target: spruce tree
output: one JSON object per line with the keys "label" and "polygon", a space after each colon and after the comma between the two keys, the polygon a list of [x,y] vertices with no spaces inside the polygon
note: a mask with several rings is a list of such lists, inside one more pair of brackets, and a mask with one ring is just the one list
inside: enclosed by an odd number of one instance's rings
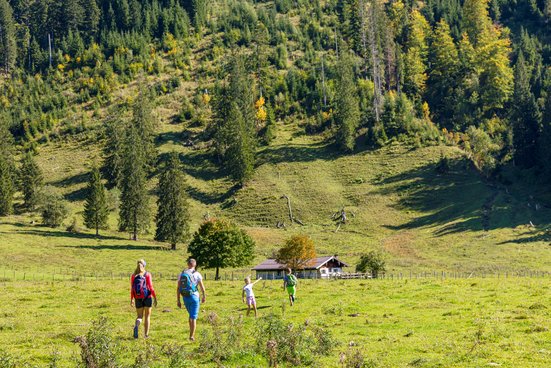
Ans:
{"label": "spruce tree", "polygon": [[133,105],[133,116],[131,124],[132,124],[136,127],[142,143],[145,157],[146,169],[149,172],[153,167],[157,157],[157,153],[154,142],[155,132],[155,122],[152,110],[152,96],[145,88],[145,86],[140,86],[140,91]]}
{"label": "spruce tree", "polygon": [[6,0],[0,0],[0,67],[2,67],[5,73],[9,73],[14,69],[16,62],[17,54],[16,31],[16,24],[13,15],[13,11],[8,1]]}
{"label": "spruce tree", "polygon": [[341,56],[337,68],[336,92],[335,101],[335,122],[337,126],[337,130],[335,138],[338,145],[344,152],[352,152],[355,146],[356,131],[359,125],[361,117],[359,106],[359,101],[357,87],[355,81],[355,77],[352,58],[350,54],[345,52]]}
{"label": "spruce tree", "polygon": [[24,197],[24,204],[27,209],[34,210],[38,202],[40,189],[43,183],[43,175],[40,168],[34,159],[32,153],[28,152],[23,156],[19,174],[19,184]]}
{"label": "spruce tree", "polygon": [[83,18],[84,12],[79,0],[62,0],[62,9],[63,19],[61,23],[65,25],[65,31],[78,31]]}
{"label": "spruce tree", "polygon": [[0,147],[0,216],[5,216],[11,214],[13,210],[13,198],[15,191],[15,181],[16,175],[14,159],[13,138],[5,123],[0,121]]}
{"label": "spruce tree", "polygon": [[150,211],[146,185],[146,162],[144,144],[138,131],[137,127],[132,124],[129,125],[125,140],[120,183],[120,188],[119,231],[127,231],[132,235],[132,240],[137,240],[137,235],[149,228],[150,215]]}
{"label": "spruce tree", "polygon": [[406,44],[407,49],[404,55],[404,91],[416,101],[420,101],[425,91],[427,76],[427,68],[428,44],[427,40],[430,32],[430,28],[428,23],[424,17],[418,10],[414,10],[411,15],[410,25],[408,29],[408,38]]}
{"label": "spruce tree", "polygon": [[538,106],[532,93],[530,88],[529,77],[523,53],[520,51],[515,67],[515,87],[513,99],[513,130],[514,160],[516,164],[526,168],[531,168],[536,163],[537,157],[537,140],[540,132],[541,116]]}
{"label": "spruce tree", "polygon": [[102,182],[100,172],[98,168],[94,166],[91,171],[87,191],[86,200],[84,206],[84,211],[83,215],[84,219],[84,225],[90,229],[95,229],[97,235],[99,235],[99,229],[105,229],[107,226],[109,211],[107,203],[105,188]]}
{"label": "spruce tree", "polygon": [[216,146],[217,152],[231,176],[236,182],[242,184],[250,179],[254,171],[255,153],[257,143],[256,139],[254,97],[252,92],[254,88],[253,80],[246,74],[244,63],[241,57],[235,57],[231,63],[230,75],[228,84],[220,88],[217,93],[215,112],[216,134]]}
{"label": "spruce tree", "polygon": [[124,122],[118,119],[108,122],[106,129],[106,143],[103,150],[104,156],[104,161],[102,170],[110,188],[119,186],[122,175],[123,157],[125,138],[126,131]]}
{"label": "spruce tree", "polygon": [[491,18],[490,18],[488,10],[488,4],[489,0],[465,0],[462,10],[462,32],[465,32],[468,36],[472,44],[476,47],[487,42],[493,27]]}
{"label": "spruce tree", "polygon": [[177,154],[173,152],[169,157],[168,161],[164,170],[160,177],[158,187],[158,209],[156,219],[156,229],[155,240],[160,241],[168,241],[171,245],[171,250],[176,250],[177,243],[184,242],[189,235],[189,223],[190,217],[188,211],[188,205],[185,179],[180,166],[180,162]]}
{"label": "spruce tree", "polygon": [[98,32],[101,15],[101,11],[98,5],[96,0],[83,0],[82,3],[83,11],[84,15],[83,28],[87,35],[90,39],[94,39]]}
{"label": "spruce tree", "polygon": [[456,105],[457,96],[455,91],[459,68],[459,62],[458,51],[454,43],[449,26],[443,18],[436,26],[429,49],[429,58],[431,65],[428,81],[427,98],[436,121],[438,121],[448,129],[453,128],[454,109]]}

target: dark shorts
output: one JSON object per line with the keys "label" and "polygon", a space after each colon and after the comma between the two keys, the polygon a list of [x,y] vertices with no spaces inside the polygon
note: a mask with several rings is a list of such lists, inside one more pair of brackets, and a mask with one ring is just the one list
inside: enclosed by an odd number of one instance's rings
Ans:
{"label": "dark shorts", "polygon": [[152,298],[150,296],[149,298],[143,299],[135,299],[135,305],[137,309],[144,308],[144,307],[151,308],[153,304]]}

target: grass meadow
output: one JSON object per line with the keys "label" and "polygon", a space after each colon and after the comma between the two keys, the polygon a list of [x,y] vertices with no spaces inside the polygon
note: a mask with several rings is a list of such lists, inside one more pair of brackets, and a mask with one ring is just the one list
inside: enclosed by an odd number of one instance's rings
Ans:
{"label": "grass meadow", "polygon": [[[153,312],[151,338],[135,340],[131,336],[135,313],[129,304],[129,286],[127,280],[79,281],[29,281],[5,282],[1,284],[3,307],[0,313],[0,347],[12,357],[12,362],[28,362],[29,366],[50,367],[53,356],[57,367],[74,367],[79,356],[79,347],[74,342],[75,337],[82,335],[102,316],[108,318],[113,341],[117,347],[117,366],[168,367],[166,351],[175,347],[186,355],[186,367],[252,367],[269,366],[259,326],[273,315],[285,324],[293,324],[295,329],[307,325],[313,335],[323,333],[330,341],[322,354],[314,354],[302,364],[319,367],[349,367],[361,355],[365,367],[548,367],[551,356],[550,279],[544,278],[515,278],[363,280],[302,280],[299,285],[296,306],[289,307],[279,281],[262,281],[255,286],[259,310],[259,319],[242,317],[246,311],[240,300],[242,281],[207,281],[207,303],[203,305],[199,320],[198,339],[193,343],[187,341],[187,319],[184,311],[177,309],[175,302],[175,280],[157,280],[155,284],[160,304]],[[240,332],[231,346],[211,346],[212,340],[230,339],[230,326],[235,326]],[[218,315],[219,326],[214,327],[206,321]],[[281,366],[291,366],[295,364],[280,362]],[[216,353],[217,347],[227,351]],[[224,358],[217,363],[216,356]]]}

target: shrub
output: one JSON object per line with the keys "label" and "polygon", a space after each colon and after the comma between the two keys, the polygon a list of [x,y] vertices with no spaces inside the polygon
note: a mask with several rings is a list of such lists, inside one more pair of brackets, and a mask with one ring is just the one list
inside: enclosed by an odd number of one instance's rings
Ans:
{"label": "shrub", "polygon": [[45,187],[41,194],[40,205],[40,212],[42,217],[42,221],[44,225],[51,227],[57,227],[61,226],[68,214],[68,210],[62,196],[58,193],[53,188],[49,187]]}
{"label": "shrub", "polygon": [[119,348],[111,332],[111,327],[108,321],[105,317],[101,317],[98,321],[93,322],[91,327],[86,335],[77,337],[74,341],[79,345],[81,351],[80,354],[81,359],[80,366],[88,368],[114,368],[119,367],[117,360],[117,353],[119,352]]}
{"label": "shrub", "polygon": [[167,358],[168,360],[165,366],[168,368],[189,368],[195,366],[190,360],[189,356],[185,352],[184,347],[180,345],[165,345],[161,348],[163,353]]}
{"label": "shrub", "polygon": [[207,317],[207,321],[210,328],[202,331],[202,339],[199,347],[199,351],[210,354],[211,360],[218,364],[232,356],[233,354],[241,349],[242,345],[243,319],[241,314],[238,318],[230,317],[224,324],[217,314],[212,311]]}
{"label": "shrub", "polygon": [[436,172],[440,174],[445,174],[449,172],[450,168],[450,161],[448,157],[443,154],[442,154],[439,161],[436,166]]}
{"label": "shrub", "polygon": [[5,351],[4,350],[0,350],[0,368],[15,368],[19,365],[18,364],[14,357]]}
{"label": "shrub", "polygon": [[385,272],[385,262],[381,253],[373,251],[368,253],[361,256],[360,261],[356,266],[356,272],[360,272],[364,273],[369,271],[373,278],[377,278],[380,272]]}

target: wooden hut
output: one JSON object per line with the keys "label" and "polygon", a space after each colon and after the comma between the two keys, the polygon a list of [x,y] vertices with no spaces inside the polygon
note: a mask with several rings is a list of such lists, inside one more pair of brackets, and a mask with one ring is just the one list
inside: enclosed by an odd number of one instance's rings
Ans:
{"label": "wooden hut", "polygon": [[[307,278],[311,279],[318,278],[328,278],[342,273],[344,267],[348,267],[348,265],[337,258],[337,256],[326,256],[313,259],[310,265],[303,269],[295,272],[298,278]],[[263,277],[261,278],[271,280],[274,279],[283,279],[285,273],[284,271],[287,266],[279,263],[274,259],[267,259],[267,260],[256,266],[252,269],[256,272],[256,278]]]}

